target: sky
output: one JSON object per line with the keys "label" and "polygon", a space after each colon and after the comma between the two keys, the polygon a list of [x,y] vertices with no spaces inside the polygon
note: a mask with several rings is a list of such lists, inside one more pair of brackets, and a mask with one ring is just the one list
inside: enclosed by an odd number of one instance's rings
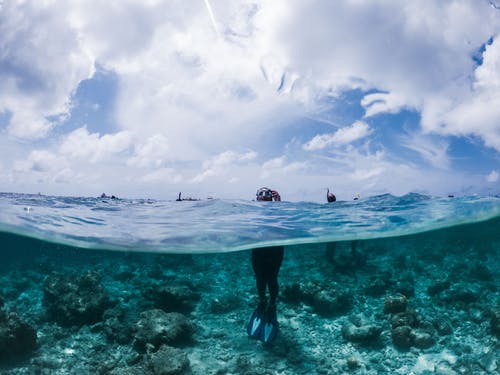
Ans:
{"label": "sky", "polygon": [[93,197],[104,193],[120,197],[175,199],[180,191],[184,197],[202,198],[253,199],[258,188],[264,186],[278,190],[285,201],[326,201],[327,187],[341,200],[386,193],[401,195],[412,192],[434,195],[500,194],[500,0],[424,0],[411,2],[396,0],[113,0],[0,0],[0,191]]}

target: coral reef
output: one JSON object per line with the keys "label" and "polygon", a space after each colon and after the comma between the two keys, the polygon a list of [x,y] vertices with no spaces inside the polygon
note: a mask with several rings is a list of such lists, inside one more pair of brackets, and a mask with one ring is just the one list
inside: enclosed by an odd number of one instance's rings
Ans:
{"label": "coral reef", "polygon": [[477,256],[478,250],[474,243],[450,245],[450,238],[428,234],[415,237],[360,241],[337,244],[326,253],[324,244],[292,246],[286,248],[280,276],[281,289],[278,304],[279,335],[271,346],[247,338],[245,327],[256,302],[255,282],[248,252],[191,255],[153,254],[131,254],[52,246],[28,248],[1,259],[0,281],[0,373],[17,374],[35,373],[46,374],[192,374],[311,374],[326,375],[343,373],[364,374],[394,373],[435,374],[493,374],[499,371],[500,304],[499,283],[500,256],[498,242]]}

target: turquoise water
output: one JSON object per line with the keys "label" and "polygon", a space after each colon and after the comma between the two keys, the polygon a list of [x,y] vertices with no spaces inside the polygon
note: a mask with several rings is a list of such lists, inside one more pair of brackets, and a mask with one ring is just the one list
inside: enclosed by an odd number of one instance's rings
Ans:
{"label": "turquoise water", "polygon": [[197,201],[165,201],[62,197],[14,194],[0,194],[0,231],[9,232],[57,243],[87,248],[142,251],[168,253],[197,253],[234,251],[273,245],[290,245],[388,237],[418,233],[458,225],[488,220],[500,216],[500,199],[492,197],[433,198],[425,195],[411,194],[400,197],[381,195],[357,201],[326,204],[303,202],[282,202],[270,204],[265,202],[213,200]]}
{"label": "turquoise water", "polygon": [[[313,374],[497,374],[500,368],[500,199],[493,197],[438,198],[415,194],[398,197],[384,195],[353,201],[336,203],[225,201],[168,201],[59,197],[0,193],[0,374]],[[250,262],[250,248],[285,244],[285,255],[279,276],[278,319],[281,330],[272,346],[246,337],[246,324],[257,303],[255,282]]]}

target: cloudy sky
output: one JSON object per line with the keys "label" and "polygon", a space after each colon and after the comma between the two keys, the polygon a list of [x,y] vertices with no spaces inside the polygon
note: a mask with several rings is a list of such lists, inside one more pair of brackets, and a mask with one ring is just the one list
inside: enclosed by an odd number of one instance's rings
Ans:
{"label": "cloudy sky", "polygon": [[433,0],[411,1],[389,0],[107,0],[0,0],[0,191],[95,196],[103,192],[119,196],[175,199],[180,190],[185,196],[253,199],[257,187],[268,186],[279,190],[284,200],[324,201],[327,186],[341,199],[350,200],[357,192],[364,196],[388,192],[399,195],[412,191],[434,194],[500,194],[500,0]]}

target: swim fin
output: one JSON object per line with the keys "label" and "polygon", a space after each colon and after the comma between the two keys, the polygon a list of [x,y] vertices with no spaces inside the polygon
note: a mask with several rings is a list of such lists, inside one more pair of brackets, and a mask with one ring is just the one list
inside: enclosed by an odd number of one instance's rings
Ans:
{"label": "swim fin", "polygon": [[265,343],[269,343],[273,342],[277,335],[278,334],[279,326],[277,318],[276,307],[274,306],[269,306],[264,316],[264,321],[261,327],[259,340]]}
{"label": "swim fin", "polygon": [[258,306],[254,311],[247,326],[247,334],[251,337],[256,339],[260,338],[265,318],[265,310],[262,306]]}

